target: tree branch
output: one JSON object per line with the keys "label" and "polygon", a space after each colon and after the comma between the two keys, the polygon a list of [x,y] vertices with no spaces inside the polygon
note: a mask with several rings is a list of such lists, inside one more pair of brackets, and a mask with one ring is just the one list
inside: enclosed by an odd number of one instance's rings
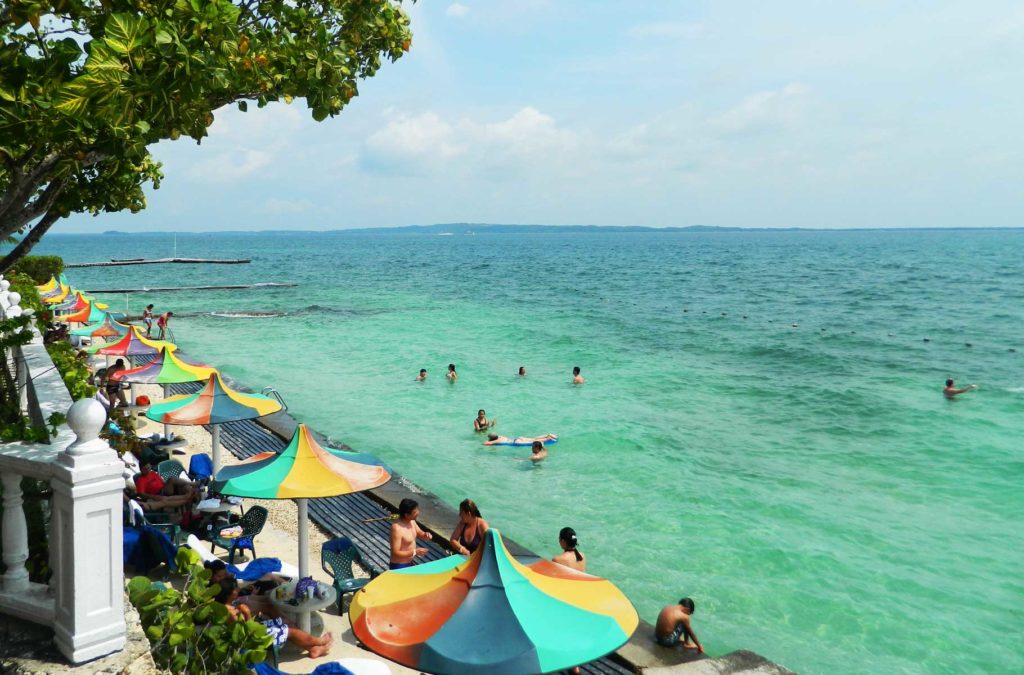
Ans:
{"label": "tree branch", "polygon": [[0,262],[0,273],[5,272],[12,267],[27,254],[50,228],[61,217],[57,212],[50,211],[43,217],[12,251],[7,254]]}
{"label": "tree branch", "polygon": [[10,236],[20,229],[27,223],[49,211],[58,196],[66,185],[66,179],[58,179],[50,182],[40,196],[33,202],[27,205],[22,209],[0,219],[0,237]]}
{"label": "tree branch", "polygon": [[33,191],[43,183],[44,176],[52,170],[61,158],[60,153],[54,152],[45,157],[26,175],[16,182],[12,181],[9,185],[7,193],[0,202],[0,222],[6,221],[8,213],[17,205],[24,204],[29,198]]}

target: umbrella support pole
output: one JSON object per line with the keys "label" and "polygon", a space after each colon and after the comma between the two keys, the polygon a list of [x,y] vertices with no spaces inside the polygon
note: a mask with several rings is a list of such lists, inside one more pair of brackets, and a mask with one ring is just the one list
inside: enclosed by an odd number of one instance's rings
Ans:
{"label": "umbrella support pole", "polygon": [[214,424],[212,427],[212,452],[213,474],[215,476],[221,467],[220,429],[220,425]]}
{"label": "umbrella support pole", "polygon": [[[165,440],[169,437],[169,425],[165,423],[163,426],[163,436]],[[162,389],[163,397],[165,401],[168,396],[168,391],[167,384],[162,384]]]}
{"label": "umbrella support pole", "polygon": [[[308,510],[307,499],[299,497],[296,501],[298,509],[298,559],[299,575],[300,579],[309,576],[308,525]],[[310,629],[311,622],[309,612],[300,612],[298,615],[299,628],[308,633]]]}

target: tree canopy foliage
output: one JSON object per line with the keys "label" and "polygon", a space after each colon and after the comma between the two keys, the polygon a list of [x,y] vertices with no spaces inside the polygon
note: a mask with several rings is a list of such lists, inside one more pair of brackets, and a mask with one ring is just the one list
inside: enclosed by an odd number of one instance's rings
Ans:
{"label": "tree canopy foliage", "polygon": [[145,207],[144,184],[160,187],[161,170],[146,148],[154,142],[186,136],[201,141],[220,107],[235,103],[245,112],[250,101],[261,107],[273,101],[303,98],[316,121],[338,114],[357,93],[358,80],[374,76],[384,59],[397,60],[410,45],[409,19],[397,0],[0,0],[0,240],[22,232],[25,238],[0,262],[0,272],[22,257],[57,220],[74,212],[137,211]]}

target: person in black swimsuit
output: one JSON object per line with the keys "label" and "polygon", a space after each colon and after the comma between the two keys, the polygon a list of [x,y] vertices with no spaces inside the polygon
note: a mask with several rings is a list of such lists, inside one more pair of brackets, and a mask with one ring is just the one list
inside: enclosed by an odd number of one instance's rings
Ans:
{"label": "person in black swimsuit", "polygon": [[489,527],[488,523],[483,519],[477,506],[473,501],[467,498],[462,501],[459,506],[459,522],[450,540],[452,547],[462,555],[471,555],[480,545]]}
{"label": "person in black swimsuit", "polygon": [[117,359],[114,364],[106,370],[104,378],[104,389],[112,410],[119,405],[123,406],[127,406],[128,402],[123,392],[122,386],[120,381],[112,378],[113,374],[119,371],[125,370],[125,365],[123,359]]}

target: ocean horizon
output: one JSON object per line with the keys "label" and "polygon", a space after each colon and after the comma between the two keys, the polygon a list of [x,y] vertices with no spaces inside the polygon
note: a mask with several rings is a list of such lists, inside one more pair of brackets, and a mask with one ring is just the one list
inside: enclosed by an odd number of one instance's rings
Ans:
{"label": "ocean horizon", "polygon": [[[1013,636],[1021,633],[1024,500],[1020,424],[1024,410],[1024,286],[1021,282],[1022,229],[808,229],[636,230],[479,232],[482,236],[434,236],[373,230],[49,234],[33,253],[62,255],[68,264],[137,257],[252,258],[250,265],[153,265],[69,269],[71,283],[84,289],[289,282],[297,286],[224,291],[106,294],[112,310],[138,314],[148,302],[175,313],[171,326],[181,349],[255,389],[274,386],[297,419],[361,452],[370,452],[453,506],[469,496],[491,524],[542,555],[555,555],[559,528],[574,526],[591,571],[620,585],[647,621],[684,595],[696,599],[695,630],[712,656],[748,648],[799,672],[1021,672],[1024,658]],[[483,447],[471,421],[480,407],[499,422],[496,431],[509,436],[557,433],[561,439],[539,467],[516,461],[527,449]],[[947,377],[981,388],[950,401],[940,393]],[[453,386],[443,379],[447,363],[456,363],[460,377]],[[586,385],[570,384],[572,366],[581,366]],[[427,382],[413,381],[420,368],[428,368]]]}

